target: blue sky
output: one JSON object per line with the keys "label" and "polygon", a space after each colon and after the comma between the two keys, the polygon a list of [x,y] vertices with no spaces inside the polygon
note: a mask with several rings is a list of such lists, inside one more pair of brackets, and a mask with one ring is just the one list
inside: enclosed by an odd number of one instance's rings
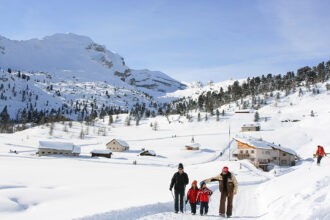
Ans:
{"label": "blue sky", "polygon": [[0,34],[8,38],[19,40],[35,38],[39,38],[56,33],[70,32],[91,37],[95,42],[106,45],[108,49],[115,51],[124,57],[127,65],[132,68],[140,69],[145,68],[162,71],[179,80],[187,81],[208,80],[219,81],[231,78],[241,78],[270,73],[285,73],[306,65],[316,65],[321,61],[330,59],[330,1],[326,0],[315,1],[311,0],[239,0],[235,1],[209,0],[133,0],[112,1],[108,0],[38,0],[0,0]]}

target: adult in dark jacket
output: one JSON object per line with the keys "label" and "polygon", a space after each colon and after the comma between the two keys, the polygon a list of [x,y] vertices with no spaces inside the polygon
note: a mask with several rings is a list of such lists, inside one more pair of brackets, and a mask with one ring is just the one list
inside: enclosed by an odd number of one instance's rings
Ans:
{"label": "adult in dark jacket", "polygon": [[185,192],[185,188],[189,181],[188,175],[184,172],[183,164],[181,162],[178,167],[178,172],[175,173],[172,178],[170,186],[170,190],[171,192],[174,186],[175,196],[175,213],[178,213],[179,209],[179,196],[180,198],[180,211],[183,212],[184,198]]}

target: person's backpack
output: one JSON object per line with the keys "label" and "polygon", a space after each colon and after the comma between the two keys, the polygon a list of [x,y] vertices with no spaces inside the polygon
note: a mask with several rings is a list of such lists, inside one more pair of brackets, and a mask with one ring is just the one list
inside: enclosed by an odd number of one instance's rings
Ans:
{"label": "person's backpack", "polygon": [[316,156],[325,156],[324,148],[321,146],[319,146],[317,152]]}

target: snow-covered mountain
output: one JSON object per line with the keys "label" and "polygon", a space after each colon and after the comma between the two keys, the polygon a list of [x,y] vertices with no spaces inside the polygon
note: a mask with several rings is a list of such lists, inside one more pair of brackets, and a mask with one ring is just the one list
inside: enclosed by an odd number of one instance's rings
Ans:
{"label": "snow-covered mountain", "polygon": [[21,41],[11,40],[0,36],[0,81],[2,85],[0,88],[1,96],[0,100],[1,106],[7,106],[9,114],[14,118],[21,114],[24,108],[31,112],[35,110],[44,111],[62,108],[62,113],[74,118],[71,113],[84,108],[100,111],[101,107],[119,107],[124,110],[129,110],[137,103],[144,103],[147,107],[164,100],[163,96],[167,93],[186,88],[185,85],[159,71],[141,70],[134,70],[127,67],[123,57],[106,49],[105,46],[97,44],[87,37],[70,33],[66,34],[57,34],[39,39],[34,39]]}
{"label": "snow-covered mountain", "polygon": [[23,71],[44,72],[56,74],[57,78],[65,80],[70,80],[74,77],[82,81],[105,81],[114,86],[122,86],[128,88],[136,88],[147,93],[156,94],[175,91],[186,87],[183,84],[161,72],[145,70],[133,70],[126,66],[124,59],[118,54],[109,50],[104,46],[94,42],[88,37],[68,33],[66,34],[56,34],[39,39],[34,39],[21,41],[11,40],[4,37],[0,36],[0,66],[3,68],[10,68]]}

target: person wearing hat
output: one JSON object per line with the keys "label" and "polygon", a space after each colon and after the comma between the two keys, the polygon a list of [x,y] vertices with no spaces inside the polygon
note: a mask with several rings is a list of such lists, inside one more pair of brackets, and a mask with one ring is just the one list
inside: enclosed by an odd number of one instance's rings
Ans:
{"label": "person wearing hat", "polygon": [[203,180],[200,184],[200,190],[198,192],[197,196],[197,200],[200,201],[200,215],[207,215],[208,211],[209,205],[208,206],[210,196],[214,193],[209,189],[206,186],[206,184]]}
{"label": "person wearing hat", "polygon": [[192,183],[192,185],[187,194],[187,198],[186,203],[189,201],[191,209],[191,212],[194,216],[196,213],[197,197],[198,192],[199,190],[197,186],[197,182],[195,179]]}
{"label": "person wearing hat", "polygon": [[[222,172],[218,175],[214,177],[204,180],[205,183],[216,181],[219,181],[219,189],[221,193],[220,203],[219,214],[220,215],[224,217],[226,212],[228,218],[232,216],[233,200],[234,195],[236,195],[238,190],[238,184],[235,176],[230,172],[229,171],[228,167],[223,167]],[[227,213],[226,210],[226,206],[225,208],[226,201],[227,199]]]}
{"label": "person wearing hat", "polygon": [[185,188],[189,181],[188,175],[184,172],[184,168],[182,163],[181,162],[178,166],[178,172],[176,172],[173,176],[171,180],[170,189],[171,192],[174,186],[175,198],[175,206],[174,204],[175,209],[175,213],[178,213],[179,209],[179,197],[180,199],[180,210],[183,214],[184,197],[185,193]]}

